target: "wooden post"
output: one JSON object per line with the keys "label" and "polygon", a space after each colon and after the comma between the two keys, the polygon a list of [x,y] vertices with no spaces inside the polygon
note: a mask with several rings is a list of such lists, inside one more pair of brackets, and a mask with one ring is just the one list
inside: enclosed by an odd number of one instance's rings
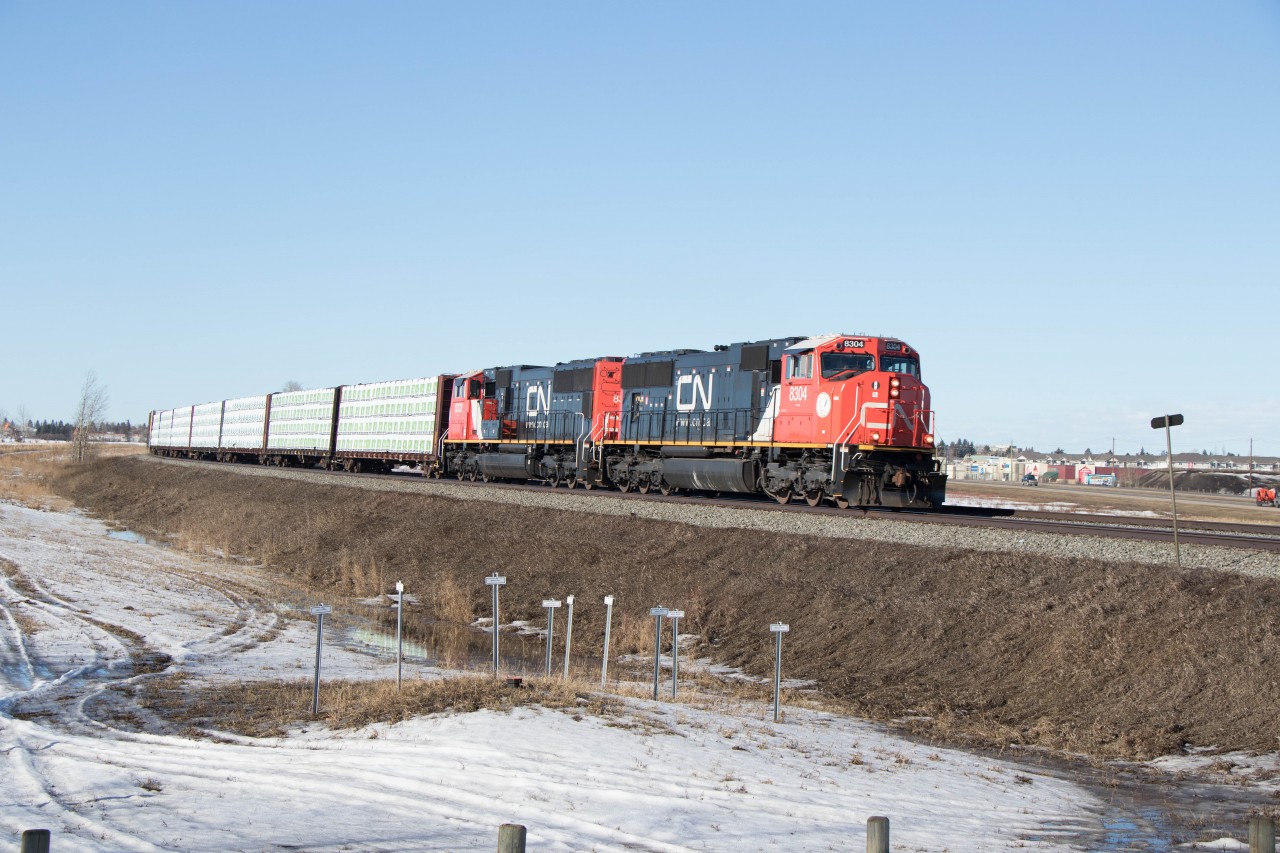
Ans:
{"label": "wooden post", "polygon": [[867,820],[867,843],[866,847],[867,853],[889,853],[890,847],[890,823],[888,817],[874,816]]}
{"label": "wooden post", "polygon": [[44,829],[33,829],[24,831],[21,838],[20,853],[50,853],[50,830]]}
{"label": "wooden post", "polygon": [[504,824],[499,827],[497,853],[526,853],[526,827],[518,824]]}
{"label": "wooden post", "polygon": [[1261,816],[1251,816],[1249,824],[1249,853],[1276,853],[1274,822],[1272,818]]}

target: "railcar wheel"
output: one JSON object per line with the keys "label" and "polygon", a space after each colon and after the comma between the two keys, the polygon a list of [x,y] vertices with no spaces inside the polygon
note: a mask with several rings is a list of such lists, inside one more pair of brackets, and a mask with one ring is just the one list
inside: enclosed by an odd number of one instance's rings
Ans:
{"label": "railcar wheel", "polygon": [[817,507],[822,502],[823,496],[823,492],[820,490],[805,493],[805,500],[808,506],[813,507]]}
{"label": "railcar wheel", "polygon": [[774,498],[777,503],[781,505],[786,505],[790,503],[793,495],[791,490],[788,488],[776,493],[771,493],[770,496]]}

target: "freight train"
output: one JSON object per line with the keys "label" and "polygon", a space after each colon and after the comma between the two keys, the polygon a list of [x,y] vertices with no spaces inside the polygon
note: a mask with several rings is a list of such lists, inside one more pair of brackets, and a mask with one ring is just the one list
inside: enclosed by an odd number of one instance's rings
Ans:
{"label": "freight train", "polygon": [[628,491],[762,493],[783,504],[802,499],[814,507],[827,500],[838,506],[932,507],[944,503],[946,479],[934,456],[934,417],[917,350],[895,338],[841,334],[718,345],[711,351],[686,349],[587,359],[548,366],[514,365],[406,380],[274,393],[151,412],[148,447],[157,455],[194,459],[383,472],[410,465],[428,476],[487,481],[543,481],[550,485]]}

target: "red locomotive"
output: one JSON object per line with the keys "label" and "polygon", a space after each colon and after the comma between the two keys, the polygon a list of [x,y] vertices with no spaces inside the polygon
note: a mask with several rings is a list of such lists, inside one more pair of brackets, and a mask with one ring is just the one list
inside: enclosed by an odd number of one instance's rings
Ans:
{"label": "red locomotive", "polygon": [[945,475],[937,470],[929,392],[921,380],[918,353],[900,340],[833,334],[815,338],[787,338],[717,347],[714,351],[685,350],[648,353],[626,359],[608,358],[547,368],[513,367],[479,371],[456,379],[448,429],[443,445],[444,471],[465,479],[542,479],[558,485],[615,486],[621,490],[764,492],[782,503],[802,498],[814,507],[826,498],[839,506],[937,506],[945,499]]}
{"label": "red locomotive", "polygon": [[[918,352],[900,340],[859,335],[833,335],[809,338],[792,337],[720,346],[711,351],[686,349],[575,361],[550,367],[518,365],[402,382],[278,394],[152,413],[152,452],[185,457],[387,471],[400,464],[420,465],[425,474],[475,480],[543,480],[550,484],[670,493],[681,490],[768,494],[782,504],[800,498],[815,506],[827,499],[838,506],[931,507],[944,503],[946,479],[933,456],[934,430],[929,391],[921,380]],[[288,412],[289,424],[274,424]]]}

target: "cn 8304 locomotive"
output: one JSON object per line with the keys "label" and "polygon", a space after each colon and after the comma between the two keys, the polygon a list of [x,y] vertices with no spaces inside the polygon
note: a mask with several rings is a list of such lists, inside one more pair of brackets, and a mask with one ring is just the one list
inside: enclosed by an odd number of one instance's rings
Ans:
{"label": "cn 8304 locomotive", "polygon": [[857,335],[794,337],[718,346],[712,351],[687,349],[581,360],[550,366],[515,365],[406,381],[283,393],[151,413],[151,448],[162,455],[352,470],[389,470],[398,465],[420,465],[424,474],[485,481],[542,480],[552,485],[626,491],[763,493],[782,503],[803,499],[813,507],[827,500],[838,506],[930,507],[944,503],[946,478],[934,458],[934,418],[917,351],[898,339]]}

